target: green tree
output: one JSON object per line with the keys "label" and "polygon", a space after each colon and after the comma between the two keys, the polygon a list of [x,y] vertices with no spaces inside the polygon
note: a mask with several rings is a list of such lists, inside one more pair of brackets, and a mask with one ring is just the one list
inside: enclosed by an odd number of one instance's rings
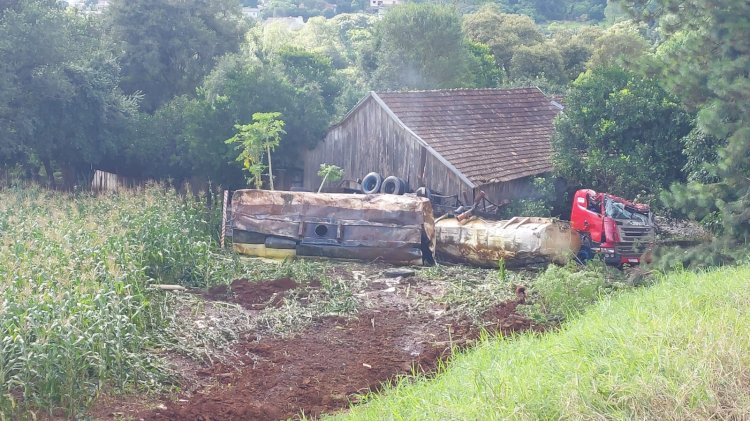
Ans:
{"label": "green tree", "polygon": [[501,85],[503,80],[503,72],[495,61],[490,48],[486,45],[468,40],[467,45],[470,55],[471,63],[470,68],[472,69],[475,76],[473,84],[474,87],[485,88],[497,87]]}
{"label": "green tree", "polygon": [[541,21],[569,20],[586,21],[601,21],[604,17],[604,12],[607,5],[607,0],[499,0],[499,4],[508,12],[524,14],[530,16],[536,20]]}
{"label": "green tree", "polygon": [[317,192],[320,193],[327,180],[328,181],[334,182],[342,179],[344,173],[343,169],[335,165],[331,164],[324,164],[326,163],[320,165],[320,168],[317,175],[322,178],[321,183]]}
{"label": "green tree", "polygon": [[243,167],[250,173],[256,188],[262,188],[261,174],[266,169],[262,161],[264,152],[267,157],[267,165],[270,189],[274,190],[273,174],[271,152],[280,144],[282,135],[287,134],[284,130],[284,121],[280,119],[282,113],[272,112],[270,113],[254,113],[252,117],[253,123],[242,125],[234,125],[237,132],[234,136],[226,140],[227,144],[237,144],[236,149],[241,151],[236,160],[243,163]]}
{"label": "green tree", "polygon": [[135,115],[137,99],[123,95],[119,88],[119,67],[110,46],[104,40],[103,31],[94,20],[64,9],[55,1],[29,0],[6,7],[0,16],[0,115],[0,158],[8,164],[24,163],[32,173],[37,162],[42,164],[52,187],[56,187],[55,172],[61,170],[66,186],[70,187],[94,167],[99,167],[113,161]]}
{"label": "green tree", "polygon": [[509,75],[509,71],[514,53],[521,46],[532,46],[544,42],[544,37],[538,27],[530,17],[522,15],[503,14],[496,6],[489,5],[483,7],[475,13],[464,16],[463,23],[463,31],[470,40],[481,43],[488,46],[495,58],[496,63]]}
{"label": "green tree", "polygon": [[553,32],[551,40],[551,49],[558,51],[562,59],[563,75],[565,82],[574,81],[578,76],[586,70],[586,66],[593,53],[595,41],[601,36],[602,30],[598,27],[592,26],[588,26],[572,29],[565,27],[560,29],[554,28],[550,25]]}
{"label": "green tree", "polygon": [[649,43],[645,37],[640,32],[641,29],[631,21],[625,21],[613,25],[593,41],[593,48],[590,60],[586,65],[590,68],[596,66],[612,66],[616,65],[631,69],[636,68],[639,63],[648,52],[650,47]]}
{"label": "green tree", "polygon": [[374,47],[377,65],[373,81],[378,88],[395,89],[409,88],[421,89],[450,88],[464,86],[471,83],[468,65],[470,60],[461,29],[461,21],[458,12],[451,7],[431,4],[408,3],[394,7],[376,24]]}
{"label": "green tree", "polygon": [[216,58],[239,49],[246,29],[238,0],[200,0],[186,1],[138,0],[113,0],[106,10],[106,19],[109,31],[122,50],[121,60],[123,73],[122,87],[126,93],[142,92],[144,97],[141,105],[145,111],[152,112],[175,96],[192,93],[214,66]]}
{"label": "green tree", "polygon": [[[158,120],[151,127],[159,142],[165,143],[157,148],[168,152],[178,162],[174,168],[175,174],[186,174],[210,180],[228,187],[238,187],[244,184],[241,171],[230,163],[238,156],[224,141],[234,135],[233,126],[246,123],[246,115],[267,110],[277,110],[284,115],[286,136],[284,140],[272,154],[274,168],[298,169],[301,161],[301,153],[306,149],[314,146],[323,136],[333,117],[327,110],[333,108],[322,96],[321,86],[330,82],[325,80],[317,81],[316,73],[310,73],[305,80],[301,74],[294,84],[289,80],[297,74],[296,70],[287,72],[278,54],[270,54],[262,60],[252,55],[228,55],[221,59],[215,68],[198,89],[196,98],[177,98],[160,109],[153,117]],[[315,58],[314,63],[325,65],[327,60]],[[336,77],[331,71],[320,70],[321,74]]]}
{"label": "green tree", "polygon": [[704,167],[709,172],[704,180],[673,186],[670,195],[665,195],[665,201],[696,219],[711,219],[721,227],[716,242],[679,256],[689,264],[714,264],[731,262],[748,255],[747,245],[750,241],[750,107],[750,84],[748,74],[750,67],[750,44],[747,37],[750,32],[750,2],[734,0],[692,0],[688,1],[664,0],[630,0],[625,3],[634,16],[649,23],[658,22],[660,32],[666,39],[657,52],[657,60],[662,66],[662,80],[669,89],[681,98],[691,111],[697,111],[697,128],[707,136],[714,139],[707,146],[715,152],[715,164]]}
{"label": "green tree", "polygon": [[545,43],[541,43],[530,46],[519,46],[515,50],[509,66],[509,73],[512,79],[544,77],[550,81],[557,82],[562,82],[565,78],[562,56],[552,45]]}
{"label": "green tree", "polygon": [[653,195],[671,183],[683,179],[681,170],[685,164],[681,140],[691,129],[690,119],[677,102],[652,80],[644,78],[635,73],[614,67],[600,67],[586,72],[575,81],[566,99],[566,107],[556,124],[556,133],[553,139],[553,162],[559,174],[575,184],[614,193],[625,197],[634,198],[640,195]]}

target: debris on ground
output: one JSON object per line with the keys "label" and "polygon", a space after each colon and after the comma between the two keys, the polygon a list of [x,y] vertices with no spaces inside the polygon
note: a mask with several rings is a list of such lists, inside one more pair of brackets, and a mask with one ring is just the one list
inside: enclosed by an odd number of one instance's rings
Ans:
{"label": "debris on ground", "polygon": [[[494,271],[456,267],[444,267],[394,272],[387,265],[334,265],[317,280],[297,280],[287,277],[263,281],[235,280],[228,285],[218,286],[198,294],[184,294],[186,309],[179,312],[178,336],[197,342],[220,331],[221,337],[233,338],[210,349],[222,356],[196,359],[187,351],[170,358],[180,379],[180,393],[163,396],[147,404],[106,399],[92,410],[91,416],[114,414],[133,419],[178,420],[283,419],[300,416],[314,417],[346,408],[360,396],[380,389],[383,384],[414,373],[433,373],[441,360],[447,359],[453,350],[471,346],[483,331],[500,334],[540,328],[515,311],[521,297],[511,282],[498,282]],[[222,305],[246,319],[232,333],[231,326],[218,326],[214,314]],[[189,342],[179,344],[184,352],[190,347]]]}
{"label": "debris on ground", "polygon": [[710,240],[711,234],[699,223],[694,221],[670,218],[659,216],[655,216],[655,225],[657,229],[657,234],[658,240],[665,241],[691,241],[700,242]]}
{"label": "debris on ground", "polygon": [[417,272],[413,269],[405,268],[391,268],[383,271],[383,276],[389,278],[396,278],[400,277],[404,278],[414,276]]}

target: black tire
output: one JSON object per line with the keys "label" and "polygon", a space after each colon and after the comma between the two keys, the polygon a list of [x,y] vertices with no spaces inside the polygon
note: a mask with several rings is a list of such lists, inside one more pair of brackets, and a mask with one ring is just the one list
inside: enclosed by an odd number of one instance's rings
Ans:
{"label": "black tire", "polygon": [[383,178],[379,173],[375,172],[371,172],[364,177],[361,184],[362,186],[362,192],[366,194],[371,194],[378,193],[381,189],[383,182]]}
{"label": "black tire", "polygon": [[404,184],[402,180],[395,176],[389,176],[383,181],[381,189],[381,193],[389,194],[400,195],[404,193]]}
{"label": "black tire", "polygon": [[398,178],[401,184],[402,188],[401,187],[402,193],[400,194],[404,194],[408,192],[409,192],[409,186],[407,181],[403,179],[399,178]]}

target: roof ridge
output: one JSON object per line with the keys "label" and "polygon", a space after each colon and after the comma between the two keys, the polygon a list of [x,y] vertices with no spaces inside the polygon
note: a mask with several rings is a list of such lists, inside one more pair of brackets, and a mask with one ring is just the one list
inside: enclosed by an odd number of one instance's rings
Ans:
{"label": "roof ridge", "polygon": [[395,90],[373,91],[378,94],[401,93],[419,93],[442,92],[473,91],[508,91],[533,90],[538,90],[545,97],[549,96],[540,90],[538,86],[531,85],[526,87],[498,88],[453,88],[435,89],[413,90]]}

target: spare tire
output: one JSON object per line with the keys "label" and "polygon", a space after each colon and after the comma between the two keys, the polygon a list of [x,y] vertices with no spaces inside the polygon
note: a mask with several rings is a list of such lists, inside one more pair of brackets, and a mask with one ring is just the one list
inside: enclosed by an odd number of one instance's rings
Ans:
{"label": "spare tire", "polygon": [[371,194],[378,193],[381,189],[383,181],[382,177],[379,173],[375,172],[371,172],[364,177],[361,183],[362,188],[362,192],[366,194]]}
{"label": "spare tire", "polygon": [[405,188],[405,184],[402,180],[395,176],[389,176],[383,181],[381,189],[381,193],[400,195],[404,194]]}

